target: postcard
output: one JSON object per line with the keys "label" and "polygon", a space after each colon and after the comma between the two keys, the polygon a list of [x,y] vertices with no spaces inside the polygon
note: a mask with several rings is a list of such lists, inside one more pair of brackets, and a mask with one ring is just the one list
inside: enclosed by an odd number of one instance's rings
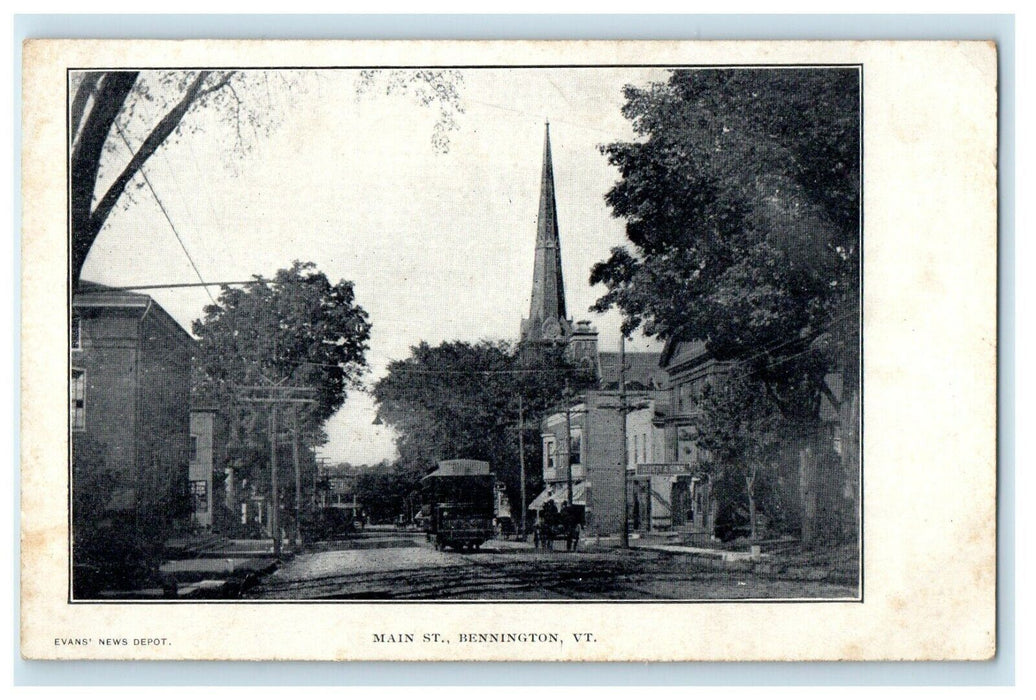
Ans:
{"label": "postcard", "polygon": [[31,659],[478,660],[598,661],[990,659],[996,651],[997,50],[988,42],[32,41],[23,45],[21,653]]}

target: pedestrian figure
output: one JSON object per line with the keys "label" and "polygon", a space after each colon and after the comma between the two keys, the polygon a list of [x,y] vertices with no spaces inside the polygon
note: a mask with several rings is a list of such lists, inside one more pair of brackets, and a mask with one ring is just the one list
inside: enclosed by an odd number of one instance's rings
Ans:
{"label": "pedestrian figure", "polygon": [[559,512],[557,507],[553,500],[551,499],[545,503],[541,512],[541,515],[546,526],[551,527],[556,523]]}
{"label": "pedestrian figure", "polygon": [[559,516],[560,524],[565,536],[566,544],[566,551],[572,551],[572,534],[573,514],[571,506],[567,499],[563,503]]}
{"label": "pedestrian figure", "polygon": [[541,531],[540,540],[546,550],[552,550],[554,533],[559,517],[559,513],[556,505],[551,498],[544,505],[541,511]]}
{"label": "pedestrian figure", "polygon": [[560,515],[561,525],[564,529],[566,541],[566,551],[573,552],[577,550],[579,535],[579,515],[578,510],[575,505],[571,504],[566,500],[561,510]]}

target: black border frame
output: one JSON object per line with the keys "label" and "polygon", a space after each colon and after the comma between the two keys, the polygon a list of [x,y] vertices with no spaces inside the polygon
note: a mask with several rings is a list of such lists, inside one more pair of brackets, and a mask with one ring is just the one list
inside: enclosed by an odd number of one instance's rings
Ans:
{"label": "black border frame", "polygon": [[[678,63],[614,64],[460,64],[430,65],[390,64],[360,65],[218,66],[76,67],[66,67],[66,231],[67,235],[66,268],[71,268],[71,159],[69,77],[74,72],[97,71],[286,70],[372,70],[432,68],[461,70],[649,68],[707,70],[734,69],[857,69],[859,106],[859,304],[858,312],[860,409],[859,414],[859,464],[858,561],[858,598],[813,598],[621,599],[442,599],[304,599],[300,600],[256,599],[218,600],[193,599],[187,600],[75,599],[72,594],[73,577],[72,544],[73,517],[72,512],[72,427],[68,427],[68,453],[66,498],[68,530],[67,555],[67,605],[159,605],[382,604],[396,605],[605,604],[718,604],[751,603],[776,604],[816,603],[861,604],[865,602],[865,499],[864,476],[865,413],[864,322],[865,278],[864,231],[865,193],[864,189],[865,139],[864,63],[686,64]],[[70,274],[66,279],[66,326],[72,321],[72,285]],[[67,373],[71,376],[71,346]],[[67,401],[71,401],[71,388],[69,384]]]}

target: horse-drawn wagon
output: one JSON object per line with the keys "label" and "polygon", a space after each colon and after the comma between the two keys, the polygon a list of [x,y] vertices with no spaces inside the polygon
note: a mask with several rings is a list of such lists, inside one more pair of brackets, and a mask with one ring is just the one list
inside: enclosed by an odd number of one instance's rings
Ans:
{"label": "horse-drawn wagon", "polygon": [[565,540],[567,551],[575,551],[578,546],[578,542],[582,528],[585,523],[585,506],[565,504],[560,511],[546,507],[541,510],[533,529],[534,547],[552,551],[555,540]]}

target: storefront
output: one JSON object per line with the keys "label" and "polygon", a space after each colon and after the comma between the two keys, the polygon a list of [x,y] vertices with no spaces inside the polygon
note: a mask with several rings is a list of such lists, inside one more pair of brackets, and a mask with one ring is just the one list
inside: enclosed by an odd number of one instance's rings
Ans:
{"label": "storefront", "polygon": [[629,488],[628,514],[631,529],[635,531],[663,531],[694,524],[693,479],[690,473],[691,466],[683,463],[646,463],[636,465],[635,469],[629,471]]}

